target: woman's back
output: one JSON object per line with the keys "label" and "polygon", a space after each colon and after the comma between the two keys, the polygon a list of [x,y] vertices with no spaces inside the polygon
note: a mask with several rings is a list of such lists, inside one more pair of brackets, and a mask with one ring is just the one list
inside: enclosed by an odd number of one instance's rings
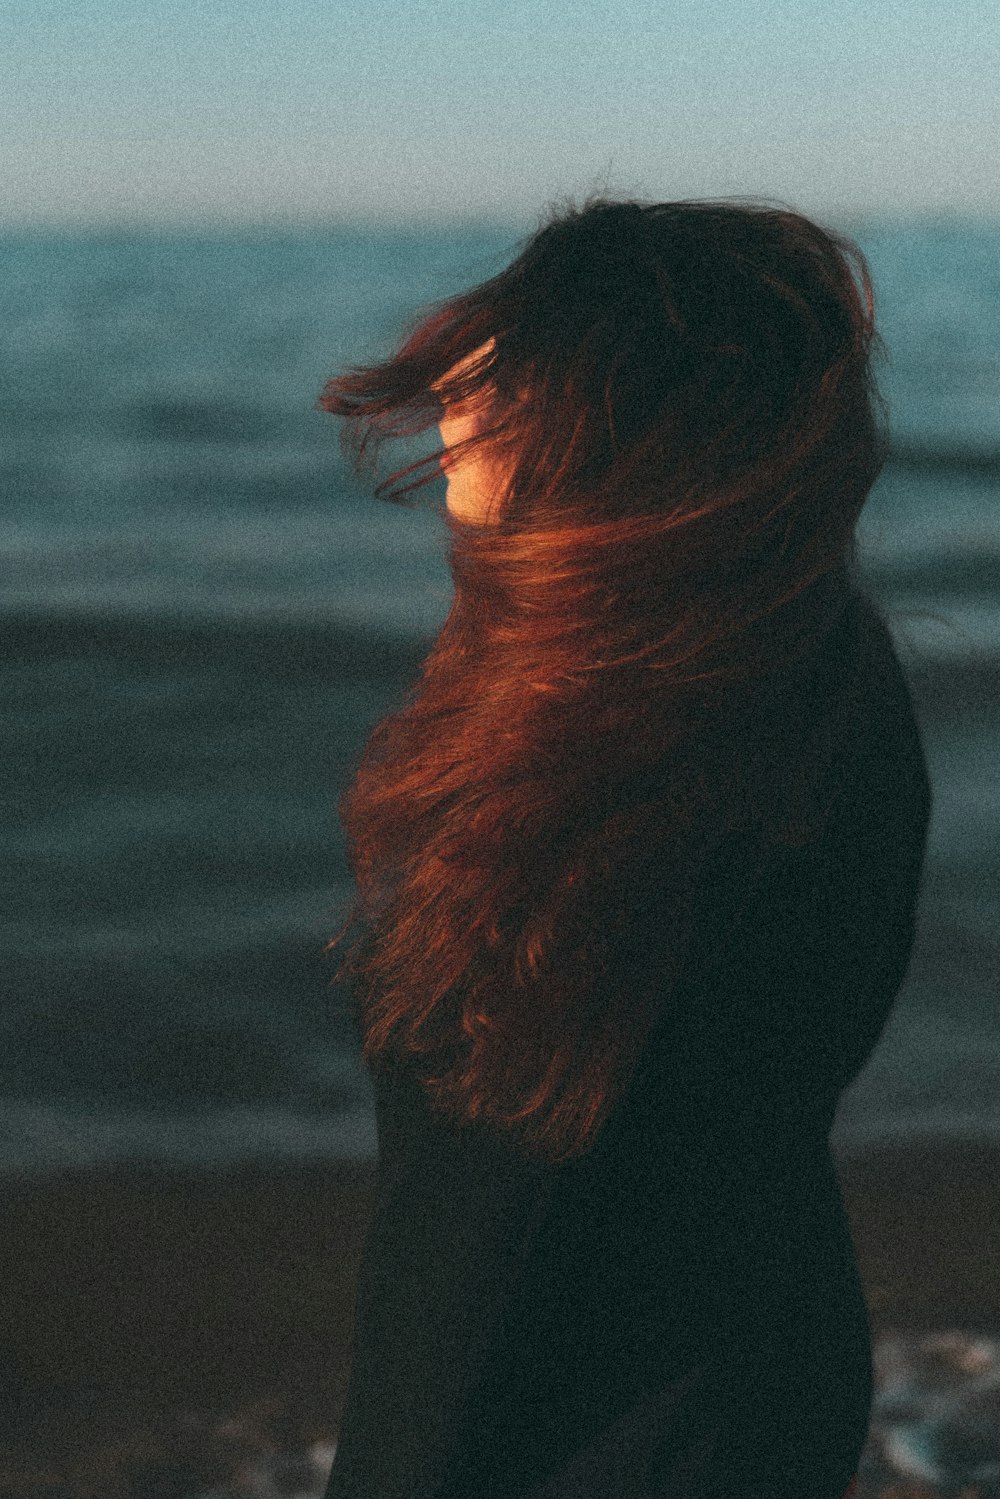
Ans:
{"label": "woman's back", "polygon": [[[556,1168],[522,1155],[510,1141],[476,1126],[458,1133],[430,1110],[416,1077],[401,1065],[373,1072],[379,1136],[378,1194],[359,1286],[352,1379],[327,1499],[484,1496],[768,1495],[840,1499],[866,1438],[871,1396],[870,1329],[828,1140],[839,1096],[860,1070],[880,1035],[909,959],[930,808],[925,760],[907,688],[887,629],[860,596],[838,629],[828,682],[858,687],[841,694],[833,768],[837,794],[813,842],[788,842],[782,802],[718,847],[699,884],[692,937],[680,980],[656,1021],[626,1091],[585,1155]],[[641,891],[608,976],[627,1005],[629,985],[656,970],[656,882]]]}

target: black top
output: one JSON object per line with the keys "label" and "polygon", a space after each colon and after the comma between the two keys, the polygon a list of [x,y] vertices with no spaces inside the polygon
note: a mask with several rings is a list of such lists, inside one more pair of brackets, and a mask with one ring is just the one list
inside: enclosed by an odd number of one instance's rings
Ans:
{"label": "black top", "polygon": [[870,1325],[828,1139],[840,1094],[856,1077],[878,1040],[908,967],[931,803],[926,763],[907,685],[884,621],[861,599],[844,664],[863,683],[842,746],[851,773],[820,839],[800,849],[773,842],[760,830],[727,841],[699,886],[698,919],[675,1000],[654,1027],[627,1090],[584,1158],[553,1168],[528,1159],[508,1141],[477,1127],[457,1132],[431,1112],[414,1077],[399,1067],[373,1072],[379,1152],[376,1198],[357,1291],[351,1378],[326,1499],[708,1499],[842,1499],[866,1440],[872,1395]]}

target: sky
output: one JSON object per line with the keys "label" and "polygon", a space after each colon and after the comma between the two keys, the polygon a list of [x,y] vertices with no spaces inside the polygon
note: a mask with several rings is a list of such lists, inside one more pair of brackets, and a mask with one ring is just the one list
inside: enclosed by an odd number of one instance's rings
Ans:
{"label": "sky", "polygon": [[597,191],[646,199],[753,195],[847,222],[956,216],[1000,222],[1000,5],[991,0],[531,0],[81,0],[5,0],[0,10],[0,224],[149,224],[320,221],[409,224],[467,221],[527,226],[549,202]]}

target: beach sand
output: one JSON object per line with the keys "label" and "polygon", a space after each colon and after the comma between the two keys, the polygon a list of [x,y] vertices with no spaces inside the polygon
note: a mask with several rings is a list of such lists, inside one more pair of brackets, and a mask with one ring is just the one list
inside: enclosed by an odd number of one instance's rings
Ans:
{"label": "beach sand", "polygon": [[[291,1455],[334,1439],[345,1395],[355,1280],[372,1204],[373,1168],[344,1165],[278,1165],[223,1171],[123,1167],[2,1181],[4,1230],[0,1246],[0,1499],[34,1499],[47,1471],[52,1495],[182,1499],[214,1483],[240,1493],[239,1476],[264,1441]],[[995,1334],[1000,1327],[1000,1152],[992,1145],[936,1142],[835,1153],[874,1332],[958,1328]],[[189,1483],[154,1480],[160,1454],[185,1449]],[[145,1461],[150,1469],[146,1487],[125,1483],[125,1466]],[[217,1422],[212,1440],[188,1411]]]}

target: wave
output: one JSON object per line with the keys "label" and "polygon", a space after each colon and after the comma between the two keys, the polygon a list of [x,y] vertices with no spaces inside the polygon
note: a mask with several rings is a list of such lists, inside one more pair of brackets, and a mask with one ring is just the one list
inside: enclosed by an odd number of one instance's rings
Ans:
{"label": "wave", "polygon": [[981,538],[974,544],[970,541],[957,545],[938,545],[933,549],[874,547],[862,536],[859,547],[859,565],[863,575],[878,592],[917,594],[922,600],[938,598],[945,604],[961,596],[994,597],[996,610],[1000,613],[1000,538]]}
{"label": "wave", "polygon": [[324,616],[299,616],[276,612],[243,616],[231,613],[187,615],[161,611],[41,610],[0,612],[0,631],[6,665],[19,659],[44,660],[82,654],[142,662],[153,667],[226,670],[235,660],[252,661],[255,671],[287,680],[310,678],[377,679],[417,670],[432,643],[430,638],[381,626],[377,618],[357,623]]}
{"label": "wave", "polygon": [[245,1105],[192,1114],[124,1110],[97,1103],[89,1105],[0,1099],[0,1173],[6,1179],[69,1169],[118,1166],[227,1167],[277,1161],[289,1166],[311,1164],[334,1167],[339,1163],[369,1167],[375,1160],[378,1145],[371,1105],[361,1102],[339,1114]]}
{"label": "wave", "polygon": [[167,399],[162,397],[133,403],[122,412],[123,425],[134,435],[159,441],[225,443],[235,442],[259,444],[282,437],[281,413],[259,406],[237,402]]}
{"label": "wave", "polygon": [[1000,480],[1000,448],[973,446],[965,443],[941,444],[906,440],[893,442],[886,464],[902,469],[923,472],[947,472]]}

